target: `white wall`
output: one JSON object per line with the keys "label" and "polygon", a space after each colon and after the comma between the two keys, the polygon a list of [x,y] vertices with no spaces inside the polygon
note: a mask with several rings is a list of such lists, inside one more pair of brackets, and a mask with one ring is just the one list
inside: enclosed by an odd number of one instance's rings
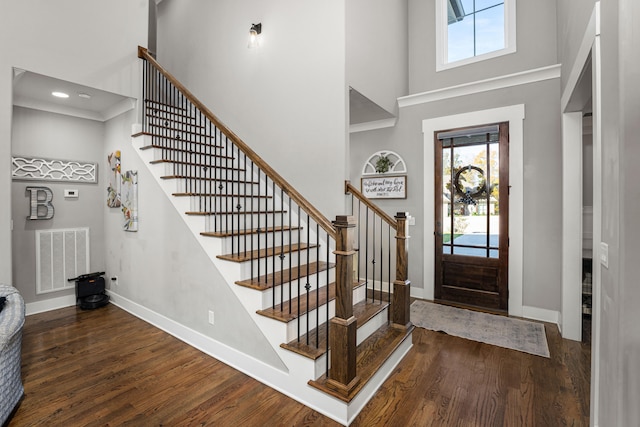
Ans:
{"label": "white wall", "polygon": [[[147,1],[114,0],[107,2],[99,0],[62,0],[53,2],[46,0],[2,0],[0,7],[0,199],[10,201],[11,184],[10,173],[12,106],[12,66],[128,96],[136,96],[139,83],[138,75],[137,46],[146,44],[148,8]],[[0,281],[11,283],[11,202],[0,204]]]}
{"label": "white wall", "polygon": [[[102,158],[106,159],[108,153],[120,150],[122,171],[138,170],[138,183],[139,232],[126,232],[122,230],[123,216],[121,209],[106,207],[106,202],[101,203],[104,219],[106,278],[118,276],[118,285],[109,284],[110,290],[132,302],[203,334],[272,366],[282,369],[282,363],[271,346],[206,254],[133,147],[131,140],[131,125],[135,120],[135,112],[131,111],[106,122],[105,141]],[[106,188],[107,168],[103,167],[101,173],[101,187]],[[214,311],[215,325],[208,323],[208,310]]]}
{"label": "white wall", "polygon": [[[103,201],[105,194],[104,181],[95,184],[63,182],[31,181],[13,181],[11,185],[12,199],[12,217],[15,225],[12,236],[13,252],[13,285],[19,289],[26,303],[30,303],[68,295],[74,296],[74,290],[60,291],[36,296],[35,230],[86,227],[90,228],[90,271],[102,271],[104,266]],[[104,163],[103,150],[104,124],[100,122],[18,107],[14,107],[12,141],[14,155],[39,158],[72,160],[98,163],[98,172]],[[53,193],[54,217],[49,220],[27,220],[30,209],[29,195],[25,193],[27,186],[44,186],[50,188]],[[78,189],[78,199],[64,199],[64,189]]]}
{"label": "white wall", "polygon": [[407,0],[350,0],[346,2],[347,78],[348,84],[389,112],[397,114],[397,98],[408,94],[408,39],[407,25],[408,17]]}
{"label": "white wall", "polygon": [[[345,73],[345,0],[330,0],[319,2],[310,0],[238,1],[166,0],[158,6],[158,60],[199,98],[215,114],[314,205],[330,219],[344,212],[344,181],[346,177],[347,89]],[[247,49],[249,25],[262,22],[262,46],[257,49]]]}

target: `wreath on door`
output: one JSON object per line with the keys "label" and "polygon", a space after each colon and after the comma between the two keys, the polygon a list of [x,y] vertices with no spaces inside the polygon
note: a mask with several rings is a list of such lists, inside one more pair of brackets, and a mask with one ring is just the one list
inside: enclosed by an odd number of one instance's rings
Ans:
{"label": "wreath on door", "polygon": [[468,165],[461,168],[455,173],[454,180],[454,185],[456,189],[456,192],[462,196],[457,202],[476,205],[477,203],[475,199],[479,197],[487,194],[486,181],[484,171],[479,167],[471,165]]}

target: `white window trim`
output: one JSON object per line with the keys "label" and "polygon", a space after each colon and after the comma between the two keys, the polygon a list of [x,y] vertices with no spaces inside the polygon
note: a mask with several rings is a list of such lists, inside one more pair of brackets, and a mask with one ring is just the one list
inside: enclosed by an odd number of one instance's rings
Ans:
{"label": "white window trim", "polygon": [[448,60],[448,43],[447,4],[448,0],[436,0],[436,26],[436,71],[441,71],[466,65],[498,57],[516,52],[516,0],[504,0],[505,14],[505,48],[503,49],[449,63]]}

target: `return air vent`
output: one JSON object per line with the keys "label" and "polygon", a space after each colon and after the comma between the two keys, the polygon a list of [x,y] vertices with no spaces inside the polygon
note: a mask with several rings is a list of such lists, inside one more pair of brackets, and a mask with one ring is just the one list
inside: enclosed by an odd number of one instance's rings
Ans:
{"label": "return air vent", "polygon": [[41,294],[75,288],[75,283],[66,280],[89,272],[90,264],[89,239],[89,228],[77,228],[75,229],[43,230],[36,230],[36,293]]}

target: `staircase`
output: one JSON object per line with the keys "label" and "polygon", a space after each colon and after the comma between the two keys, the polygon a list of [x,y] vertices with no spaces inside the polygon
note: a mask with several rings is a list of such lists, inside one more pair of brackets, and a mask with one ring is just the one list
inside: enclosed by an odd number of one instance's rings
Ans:
{"label": "staircase", "polygon": [[[344,193],[352,195],[352,212],[330,221],[223,124],[143,48],[139,48],[139,56],[144,60],[143,75],[144,91],[142,129],[133,135],[134,145],[221,273],[288,367],[288,378],[272,386],[346,425],[350,423],[411,346],[412,325],[409,319],[409,282],[407,278],[407,216],[403,213],[392,219],[372,204],[347,182]],[[371,217],[373,230],[359,223],[369,223]],[[396,276],[392,282],[390,275],[394,265]],[[269,384],[270,378],[256,378]],[[371,262],[369,247],[374,255]]]}

